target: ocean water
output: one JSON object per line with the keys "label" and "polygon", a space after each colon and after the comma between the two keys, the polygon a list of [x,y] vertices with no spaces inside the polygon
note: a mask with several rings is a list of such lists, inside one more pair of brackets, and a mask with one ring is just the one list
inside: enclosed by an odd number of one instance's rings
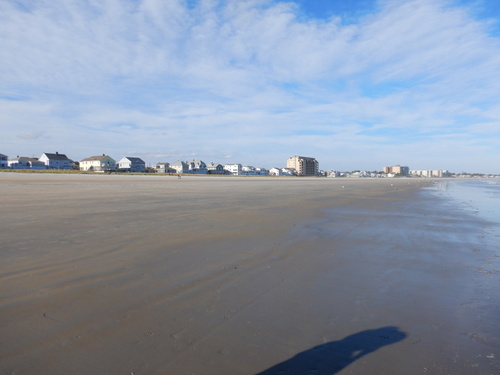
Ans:
{"label": "ocean water", "polygon": [[468,213],[491,223],[500,225],[500,180],[495,179],[489,180],[469,180],[437,181],[429,190],[433,193],[449,200],[458,208],[463,210]]}

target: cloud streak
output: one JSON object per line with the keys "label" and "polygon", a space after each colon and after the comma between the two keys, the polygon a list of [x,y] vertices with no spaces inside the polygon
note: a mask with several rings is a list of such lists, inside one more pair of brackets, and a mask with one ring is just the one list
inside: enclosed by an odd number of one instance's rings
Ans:
{"label": "cloud streak", "polygon": [[[405,163],[416,169],[445,165],[451,170],[481,170],[499,173],[500,151],[492,137],[498,137],[500,114],[495,97],[500,88],[500,40],[489,32],[492,21],[476,17],[473,9],[449,0],[381,1],[353,23],[346,23],[340,14],[326,19],[305,18],[296,2],[252,0],[233,2],[202,0],[196,2],[148,0],[136,1],[51,1],[5,1],[0,4],[0,125],[7,138],[2,154],[38,153],[59,149],[77,160],[102,151],[119,157],[132,152],[153,159],[155,155],[191,156],[216,155],[236,161],[268,167],[283,165],[288,155],[305,154],[319,158],[322,167],[341,169],[380,169],[387,164]],[[429,159],[427,144],[448,151],[434,153],[436,160]],[[464,147],[471,159],[459,158],[458,146]]]}

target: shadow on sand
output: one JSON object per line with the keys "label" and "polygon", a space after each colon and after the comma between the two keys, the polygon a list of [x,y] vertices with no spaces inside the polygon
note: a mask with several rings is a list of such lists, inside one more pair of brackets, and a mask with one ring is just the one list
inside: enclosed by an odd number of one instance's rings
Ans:
{"label": "shadow on sand", "polygon": [[300,353],[289,359],[257,374],[258,375],[304,375],[308,374],[321,375],[332,375],[337,373],[355,361],[370,353],[375,351],[382,347],[396,343],[404,339],[408,335],[395,327],[390,326],[371,330],[367,330],[348,336],[341,340],[319,345],[310,349]]}

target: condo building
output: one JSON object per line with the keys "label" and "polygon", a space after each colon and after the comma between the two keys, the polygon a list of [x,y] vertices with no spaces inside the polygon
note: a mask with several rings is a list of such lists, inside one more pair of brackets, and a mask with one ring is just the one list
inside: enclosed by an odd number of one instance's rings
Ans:
{"label": "condo building", "polygon": [[384,173],[389,174],[399,175],[404,176],[408,176],[409,174],[409,167],[405,166],[395,165],[397,166],[384,167]]}
{"label": "condo building", "polygon": [[315,158],[309,157],[299,156],[295,155],[287,159],[287,168],[294,170],[296,175],[301,176],[314,176],[318,175],[319,167],[319,163]]}

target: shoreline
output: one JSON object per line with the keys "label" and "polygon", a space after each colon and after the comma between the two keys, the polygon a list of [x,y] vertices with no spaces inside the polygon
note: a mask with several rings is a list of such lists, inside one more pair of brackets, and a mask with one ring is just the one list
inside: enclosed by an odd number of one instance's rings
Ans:
{"label": "shoreline", "polygon": [[[5,200],[0,208],[0,225],[3,229],[0,276],[2,338],[0,372],[27,374],[104,373],[175,374],[267,374],[274,366],[320,361],[331,374],[345,370],[351,373],[421,374],[425,368],[436,373],[473,374],[493,373],[500,368],[498,350],[498,293],[496,289],[499,250],[491,239],[497,234],[481,219],[467,214],[453,203],[421,189],[434,183],[428,179],[273,179],[267,178],[223,179],[183,179],[116,178],[101,175],[97,178],[75,178],[71,175],[34,175],[30,178],[8,178],[0,175]],[[365,355],[355,361],[347,348],[356,344]],[[332,351],[343,354],[330,363]]]}

